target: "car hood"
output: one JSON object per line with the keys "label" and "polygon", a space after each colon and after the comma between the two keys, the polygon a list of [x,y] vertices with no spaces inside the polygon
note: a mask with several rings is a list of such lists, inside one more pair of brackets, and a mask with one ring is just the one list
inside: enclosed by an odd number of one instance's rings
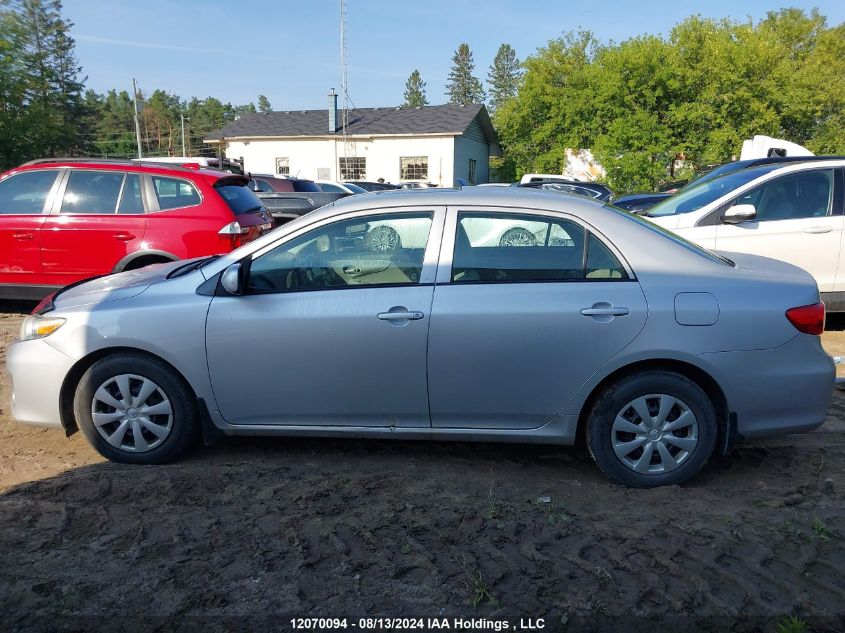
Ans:
{"label": "car hood", "polygon": [[152,285],[164,280],[174,270],[186,264],[192,260],[180,260],[178,261],[151,265],[139,269],[97,277],[72,284],[57,292],[52,298],[52,309],[59,309],[73,308],[96,303],[102,303],[130,298],[141,293]]}

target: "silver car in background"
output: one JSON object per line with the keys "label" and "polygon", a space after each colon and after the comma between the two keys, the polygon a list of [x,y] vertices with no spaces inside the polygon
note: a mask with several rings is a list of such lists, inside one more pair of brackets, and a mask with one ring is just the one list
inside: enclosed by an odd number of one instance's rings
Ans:
{"label": "silver car in background", "polygon": [[757,256],[711,253],[628,213],[580,197],[512,188],[386,192],[348,198],[304,216],[223,257],[166,264],[105,277],[64,289],[26,320],[6,359],[13,384],[13,415],[22,422],[82,431],[96,449],[112,461],[159,464],[177,458],[199,434],[337,436],[528,442],[571,444],[581,435],[600,469],[616,482],[643,487],[680,483],[692,477],[713,454],[724,454],[740,439],[810,430],[822,424],[832,392],[835,366],[819,344],[825,316],[815,281],[806,272],[788,264]]}

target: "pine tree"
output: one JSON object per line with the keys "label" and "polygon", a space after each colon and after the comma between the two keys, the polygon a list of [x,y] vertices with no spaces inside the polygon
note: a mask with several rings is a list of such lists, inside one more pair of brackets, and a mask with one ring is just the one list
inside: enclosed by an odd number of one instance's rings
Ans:
{"label": "pine tree", "polygon": [[452,58],[453,64],[448,77],[447,86],[447,93],[450,103],[457,104],[483,103],[485,95],[481,81],[472,74],[475,66],[472,53],[467,43],[461,43]]}
{"label": "pine tree", "polygon": [[490,108],[493,113],[506,100],[516,95],[520,76],[520,63],[513,48],[509,44],[503,43],[499,48],[488,73]]}
{"label": "pine tree", "polygon": [[23,28],[20,55],[27,74],[26,104],[31,152],[35,155],[55,155],[65,153],[76,153],[80,152],[78,122],[83,113],[82,92],[84,81],[79,78],[81,70],[74,53],[75,41],[68,35],[72,24],[63,20],[61,15],[62,5],[59,0],[21,0],[9,4],[18,15]]}
{"label": "pine tree", "polygon": [[405,101],[402,107],[419,107],[429,105],[425,93],[425,88],[426,84],[421,78],[419,71],[415,69],[408,78],[406,85],[404,96]]}
{"label": "pine tree", "polygon": [[258,111],[261,113],[267,113],[272,111],[272,107],[271,104],[266,96],[262,94],[258,96]]}

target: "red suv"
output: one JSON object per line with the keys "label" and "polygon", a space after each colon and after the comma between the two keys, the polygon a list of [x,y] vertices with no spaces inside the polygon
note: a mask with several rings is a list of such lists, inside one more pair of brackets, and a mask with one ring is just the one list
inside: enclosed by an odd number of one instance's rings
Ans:
{"label": "red suv", "polygon": [[247,186],[248,177],[221,171],[125,161],[66,159],[34,160],[0,176],[0,298],[40,298],[63,286],[91,276],[133,269],[156,263],[228,252],[246,242],[253,240],[271,227],[271,219],[262,203]]}

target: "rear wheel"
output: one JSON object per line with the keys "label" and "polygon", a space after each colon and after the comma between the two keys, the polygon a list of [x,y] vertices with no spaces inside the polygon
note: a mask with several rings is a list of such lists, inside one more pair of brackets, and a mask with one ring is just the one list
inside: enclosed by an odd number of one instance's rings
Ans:
{"label": "rear wheel", "polygon": [[713,452],[717,435],[716,413],[713,404],[701,388],[683,375],[668,371],[650,371],[628,377],[608,387],[600,396],[593,407],[587,425],[587,445],[598,466],[611,479],[631,487],[650,487],[678,484],[688,480],[698,472]]}
{"label": "rear wheel", "polygon": [[196,434],[197,426],[197,411],[194,397],[182,377],[162,361],[138,354],[107,356],[95,362],[83,375],[76,389],[74,407],[77,422],[88,440],[100,454],[112,461],[142,464],[156,464],[172,461],[184,452]]}

